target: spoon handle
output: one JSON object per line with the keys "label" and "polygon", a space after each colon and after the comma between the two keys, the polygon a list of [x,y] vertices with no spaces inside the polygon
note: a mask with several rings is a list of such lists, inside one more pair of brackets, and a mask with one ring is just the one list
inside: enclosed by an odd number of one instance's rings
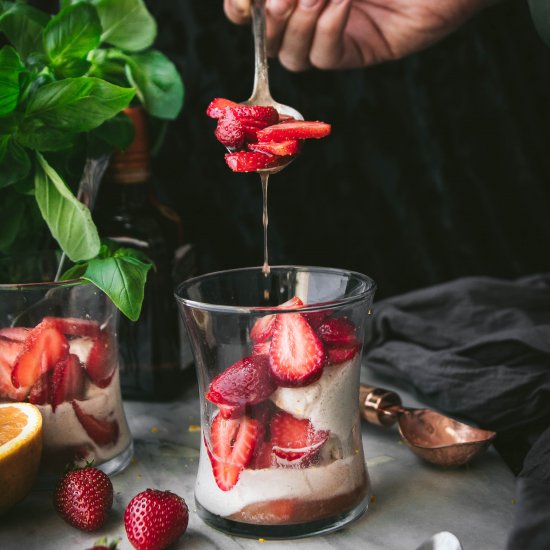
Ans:
{"label": "spoon handle", "polygon": [[263,103],[268,104],[273,101],[269,90],[268,67],[265,37],[266,32],[265,11],[265,0],[253,0],[252,5],[252,22],[255,52],[255,70],[253,90],[250,100],[259,104]]}
{"label": "spoon handle", "polygon": [[398,394],[392,391],[382,388],[378,388],[361,384],[360,389],[360,408],[362,416],[370,423],[384,427],[388,427],[394,424],[398,418],[398,414],[403,410],[401,400]]}

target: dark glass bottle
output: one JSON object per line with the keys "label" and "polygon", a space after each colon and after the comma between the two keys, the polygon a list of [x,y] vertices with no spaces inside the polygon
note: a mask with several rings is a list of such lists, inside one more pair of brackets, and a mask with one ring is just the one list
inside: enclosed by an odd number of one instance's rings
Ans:
{"label": "dark glass bottle", "polygon": [[[190,260],[190,246],[183,243],[180,221],[176,213],[156,201],[154,197],[147,129],[147,117],[142,108],[130,108],[125,111],[134,123],[135,131],[134,141],[127,150],[114,152],[102,185],[95,211],[95,218],[101,237],[112,239],[122,245],[142,250],[155,263],[155,268],[149,272],[141,316],[136,323],[121,315],[119,327],[120,369],[122,396],[129,399],[166,400],[176,397],[183,389],[184,379],[192,360],[186,335],[182,330],[173,294],[175,271],[180,278],[192,275],[194,262]],[[182,254],[186,257],[184,263],[181,258]]]}

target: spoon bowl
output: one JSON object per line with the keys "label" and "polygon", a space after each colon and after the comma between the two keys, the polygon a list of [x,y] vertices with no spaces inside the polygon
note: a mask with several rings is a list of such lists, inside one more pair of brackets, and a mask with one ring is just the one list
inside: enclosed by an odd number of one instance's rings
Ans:
{"label": "spoon bowl", "polygon": [[[265,38],[266,31],[265,14],[265,0],[253,0],[251,9],[255,54],[255,66],[253,90],[250,98],[240,103],[244,105],[249,105],[270,106],[276,109],[280,116],[290,117],[299,120],[304,120],[303,115],[294,108],[276,101],[271,96],[269,85],[268,67]],[[271,174],[278,172],[287,166],[295,159],[297,155],[290,155],[287,157],[281,157],[274,165],[257,171],[258,173]]]}
{"label": "spoon bowl", "polygon": [[401,437],[414,454],[429,462],[442,466],[460,466],[469,462],[487,448],[495,436],[495,432],[473,427],[431,410],[402,407],[400,396],[389,390],[361,385],[360,392],[360,405],[363,416],[368,422],[381,426],[387,427],[397,422]]}

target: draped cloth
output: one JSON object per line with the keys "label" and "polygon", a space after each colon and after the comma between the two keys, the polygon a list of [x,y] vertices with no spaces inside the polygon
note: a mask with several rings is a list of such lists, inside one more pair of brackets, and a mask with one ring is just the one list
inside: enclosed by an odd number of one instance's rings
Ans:
{"label": "draped cloth", "polygon": [[485,277],[469,277],[395,296],[377,303],[366,334],[366,357],[368,369],[413,388],[427,404],[455,418],[498,432],[494,445],[517,476],[516,491],[516,520],[509,535],[508,550],[540,550],[550,548],[550,415],[550,274],[540,274],[513,280],[503,280]]}

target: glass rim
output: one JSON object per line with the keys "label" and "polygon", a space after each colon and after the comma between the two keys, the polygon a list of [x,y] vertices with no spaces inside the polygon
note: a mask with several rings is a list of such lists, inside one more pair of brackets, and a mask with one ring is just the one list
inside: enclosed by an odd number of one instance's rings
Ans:
{"label": "glass rim", "polygon": [[279,306],[244,306],[216,304],[184,298],[180,294],[184,288],[201,281],[219,277],[223,275],[250,272],[255,271],[262,272],[262,266],[238,268],[216,271],[190,278],[178,284],[175,289],[174,295],[177,302],[194,309],[201,309],[212,312],[239,313],[260,313],[264,314],[296,312],[305,313],[333,308],[337,306],[348,305],[363,301],[374,294],[377,287],[376,283],[371,277],[359,272],[345,269],[315,266],[289,265],[270,266],[271,271],[286,271],[290,270],[332,274],[347,274],[367,284],[365,290],[355,295],[345,296],[331,301],[309,304],[299,308],[286,308]]}

